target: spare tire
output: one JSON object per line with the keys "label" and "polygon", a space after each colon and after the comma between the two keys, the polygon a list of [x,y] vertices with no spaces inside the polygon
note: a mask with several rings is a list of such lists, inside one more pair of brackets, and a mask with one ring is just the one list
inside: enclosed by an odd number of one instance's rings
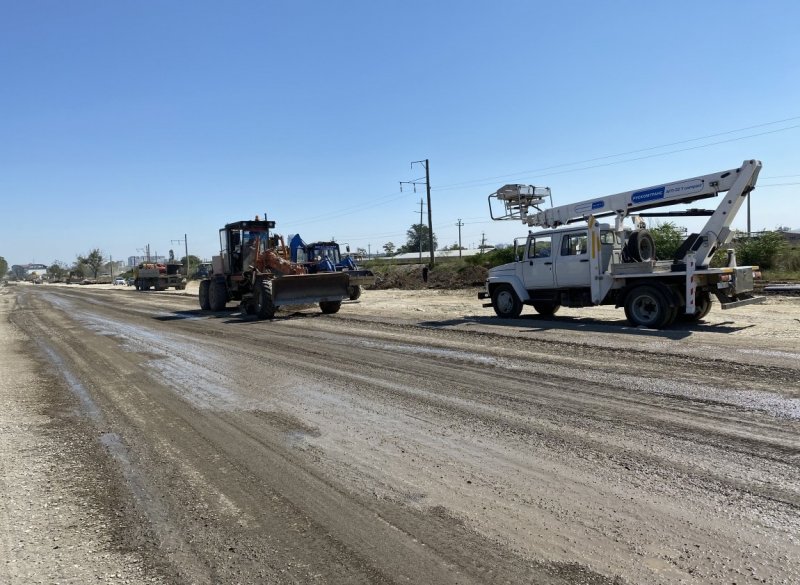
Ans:
{"label": "spare tire", "polygon": [[623,250],[623,260],[630,262],[647,262],[654,261],[656,257],[655,243],[651,234],[646,230],[643,229],[632,232],[629,237]]}

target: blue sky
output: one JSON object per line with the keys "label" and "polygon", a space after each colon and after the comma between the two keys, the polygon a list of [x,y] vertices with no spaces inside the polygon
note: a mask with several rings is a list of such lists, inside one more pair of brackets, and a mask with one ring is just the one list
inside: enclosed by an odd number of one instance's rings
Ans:
{"label": "blue sky", "polygon": [[[288,1],[284,2],[0,1],[0,6],[0,211],[0,254],[11,263],[66,261],[97,247],[117,260],[135,254],[146,245],[163,254],[187,233],[190,253],[209,258],[217,249],[217,230],[222,224],[267,212],[284,235],[298,232],[307,240],[331,238],[376,252],[388,241],[404,244],[406,230],[418,220],[421,191],[399,190],[399,183],[425,174],[410,161],[430,159],[434,226],[440,245],[457,242],[460,217],[464,245],[508,242],[527,231],[521,223],[490,221],[485,197],[506,182],[549,185],[558,204],[736,167],[745,159],[758,158],[765,163],[752,206],[752,228],[800,227],[800,45],[797,34],[800,6],[797,2],[546,2]],[[745,228],[744,212],[733,225]]]}

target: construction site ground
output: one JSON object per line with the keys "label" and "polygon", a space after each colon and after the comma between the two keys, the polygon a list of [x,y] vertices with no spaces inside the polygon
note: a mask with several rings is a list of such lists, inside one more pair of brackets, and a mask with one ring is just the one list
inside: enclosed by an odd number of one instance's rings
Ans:
{"label": "construction site ground", "polygon": [[198,310],[195,284],[185,291],[137,292],[132,287],[19,285],[0,288],[0,584],[42,583],[505,584],[800,583],[800,297],[770,296],[765,303],[723,312],[716,303],[706,320],[661,331],[631,328],[618,308],[563,309],[553,318],[541,318],[527,307],[519,319],[499,320],[477,298],[477,290],[366,290],[359,302],[345,302],[337,315],[322,315],[315,306],[260,322],[234,309],[208,314]]}

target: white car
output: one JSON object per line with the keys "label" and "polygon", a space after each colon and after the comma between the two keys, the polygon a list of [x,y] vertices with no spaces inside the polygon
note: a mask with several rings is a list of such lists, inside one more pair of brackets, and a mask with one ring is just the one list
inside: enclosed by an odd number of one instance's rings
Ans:
{"label": "white car", "polygon": [[126,285],[126,282],[124,278],[118,277],[116,278],[115,278],[112,284],[116,286],[117,285]]}

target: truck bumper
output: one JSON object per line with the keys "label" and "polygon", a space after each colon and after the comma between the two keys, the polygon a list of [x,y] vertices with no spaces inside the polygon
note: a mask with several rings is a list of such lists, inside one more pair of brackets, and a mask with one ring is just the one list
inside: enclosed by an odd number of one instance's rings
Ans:
{"label": "truck bumper", "polygon": [[736,308],[742,306],[753,304],[759,304],[765,302],[766,297],[759,297],[747,295],[739,295],[739,297],[732,301],[728,302],[721,302],[720,305],[723,310]]}

